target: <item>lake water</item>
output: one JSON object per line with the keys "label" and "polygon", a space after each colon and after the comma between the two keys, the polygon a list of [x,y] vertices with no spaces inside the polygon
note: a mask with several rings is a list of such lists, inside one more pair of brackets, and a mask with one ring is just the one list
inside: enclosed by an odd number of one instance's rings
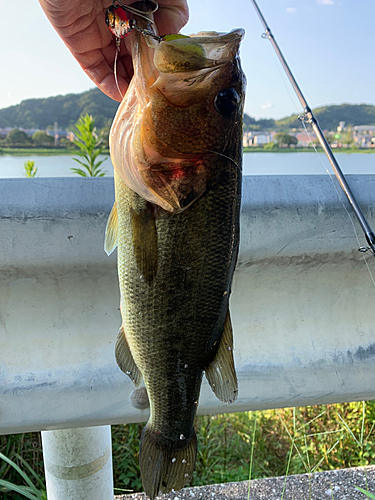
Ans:
{"label": "lake water", "polygon": [[[332,173],[332,169],[324,153],[318,153],[245,153],[243,165],[244,175],[298,175],[309,174],[314,175],[326,173],[325,167]],[[79,177],[73,173],[69,169],[80,166],[69,155],[43,156],[32,155],[26,156],[0,155],[0,178],[23,177],[23,165],[26,160],[33,160],[38,169],[37,177]],[[346,153],[337,153],[336,158],[341,168],[345,174],[375,174],[375,154]],[[108,159],[101,165],[107,176],[113,176],[113,168],[109,156],[102,156]]]}

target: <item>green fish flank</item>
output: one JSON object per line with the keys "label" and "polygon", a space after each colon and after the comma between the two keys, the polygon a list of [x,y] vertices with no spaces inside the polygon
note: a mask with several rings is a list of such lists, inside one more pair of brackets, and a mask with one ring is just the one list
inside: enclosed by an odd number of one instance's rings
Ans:
{"label": "green fish flank", "polygon": [[[197,443],[194,426],[203,372],[218,399],[230,403],[237,398],[237,381],[233,358],[233,336],[229,311],[229,300],[239,243],[239,221],[241,197],[242,121],[245,81],[238,56],[239,44],[244,31],[236,30],[227,34],[211,33],[174,39],[152,46],[139,32],[131,35],[135,75],[115,118],[111,131],[111,156],[115,169],[115,206],[107,225],[105,248],[109,254],[117,244],[122,323],[116,347],[116,359],[121,369],[138,385],[143,378],[150,403],[150,417],[143,431],[140,446],[140,468],[145,492],[152,500],[161,492],[182,489],[192,478],[197,451]],[[198,68],[193,66],[198,57]]]}

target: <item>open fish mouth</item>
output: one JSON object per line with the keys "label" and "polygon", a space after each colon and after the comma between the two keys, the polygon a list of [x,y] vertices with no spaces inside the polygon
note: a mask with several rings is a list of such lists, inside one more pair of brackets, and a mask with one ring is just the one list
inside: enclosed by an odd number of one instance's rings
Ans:
{"label": "open fish mouth", "polygon": [[201,70],[215,67],[218,65],[224,64],[235,57],[238,50],[238,45],[243,38],[245,33],[243,29],[236,29],[228,33],[212,32],[201,32],[184,37],[163,41],[156,46],[154,41],[155,51],[154,63],[156,68],[163,73],[175,73]]}
{"label": "open fish mouth", "polygon": [[[228,33],[202,32],[188,37],[181,35],[166,35],[161,42],[137,33],[132,33],[130,37],[134,68],[134,76],[114,120],[110,135],[111,158],[115,169],[127,186],[146,200],[170,212],[179,212],[187,208],[204,193],[212,170],[210,157],[215,153],[223,154],[221,137],[210,129],[210,122],[206,116],[218,114],[230,116],[243,102],[243,95],[230,82],[230,78],[238,62],[239,45],[244,35],[244,29],[237,29]],[[209,89],[216,90],[211,96]]]}

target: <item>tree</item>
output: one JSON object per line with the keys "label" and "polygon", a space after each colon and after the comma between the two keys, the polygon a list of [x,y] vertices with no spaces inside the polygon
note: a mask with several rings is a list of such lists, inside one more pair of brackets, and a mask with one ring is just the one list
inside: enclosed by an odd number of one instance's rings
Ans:
{"label": "tree", "polygon": [[290,147],[290,145],[297,145],[298,141],[296,137],[290,135],[283,132],[278,132],[280,133],[275,134],[274,139],[278,144],[280,146],[287,145],[285,146]]}
{"label": "tree", "polygon": [[244,112],[243,121],[244,125],[254,125],[256,122],[256,120],[245,113]]}
{"label": "tree", "polygon": [[103,148],[101,139],[97,135],[93,117],[87,114],[80,117],[76,124],[77,131],[75,133],[78,138],[73,141],[79,148],[79,152],[77,152],[81,159],[77,158],[72,158],[86,169],[86,170],[79,168],[71,168],[72,171],[77,174],[84,177],[102,177],[106,174],[98,167],[107,159],[101,160],[97,160],[98,156],[102,153]]}
{"label": "tree", "polygon": [[7,134],[6,138],[6,142],[13,145],[20,144],[29,144],[31,143],[31,139],[25,132],[18,129],[13,129]]}
{"label": "tree", "polygon": [[266,150],[271,150],[278,149],[278,144],[273,141],[268,142],[270,143],[265,144],[263,149]]}
{"label": "tree", "polygon": [[39,146],[44,146],[53,145],[54,143],[54,137],[49,135],[44,131],[38,131],[33,134],[32,139],[35,144]]}
{"label": "tree", "polygon": [[354,142],[353,137],[353,132],[351,127],[350,126],[341,134],[341,138],[340,142],[341,142],[344,144],[350,145]]}
{"label": "tree", "polygon": [[68,139],[64,137],[62,137],[59,142],[60,147],[68,149],[76,149],[74,143]]}
{"label": "tree", "polygon": [[24,162],[24,176],[28,178],[32,178],[36,176],[37,172],[37,167],[35,166],[35,162],[30,160],[26,160],[28,161]]}

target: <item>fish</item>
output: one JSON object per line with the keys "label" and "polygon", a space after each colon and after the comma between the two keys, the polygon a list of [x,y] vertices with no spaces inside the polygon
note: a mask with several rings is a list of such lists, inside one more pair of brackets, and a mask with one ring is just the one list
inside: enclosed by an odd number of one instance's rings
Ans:
{"label": "fish", "polygon": [[[238,253],[242,174],[242,120],[246,81],[239,59],[239,45],[245,33],[241,28],[228,33],[202,32],[188,37],[180,34],[163,37],[159,43],[134,30],[127,38],[132,50],[134,75],[114,119],[110,133],[111,160],[114,166],[115,200],[106,228],[105,251],[109,254],[117,247],[118,271],[121,300],[120,306],[122,322],[115,349],[115,357],[120,368],[138,388],[143,379],[150,405],[150,415],[141,435],[139,460],[143,487],[148,497],[152,500],[159,494],[181,489],[192,479],[197,453],[197,439],[194,427],[203,373],[219,400],[230,404],[237,398],[238,388],[233,355],[233,335],[229,307],[232,280]],[[145,29],[154,29],[140,18],[137,23]]]}

